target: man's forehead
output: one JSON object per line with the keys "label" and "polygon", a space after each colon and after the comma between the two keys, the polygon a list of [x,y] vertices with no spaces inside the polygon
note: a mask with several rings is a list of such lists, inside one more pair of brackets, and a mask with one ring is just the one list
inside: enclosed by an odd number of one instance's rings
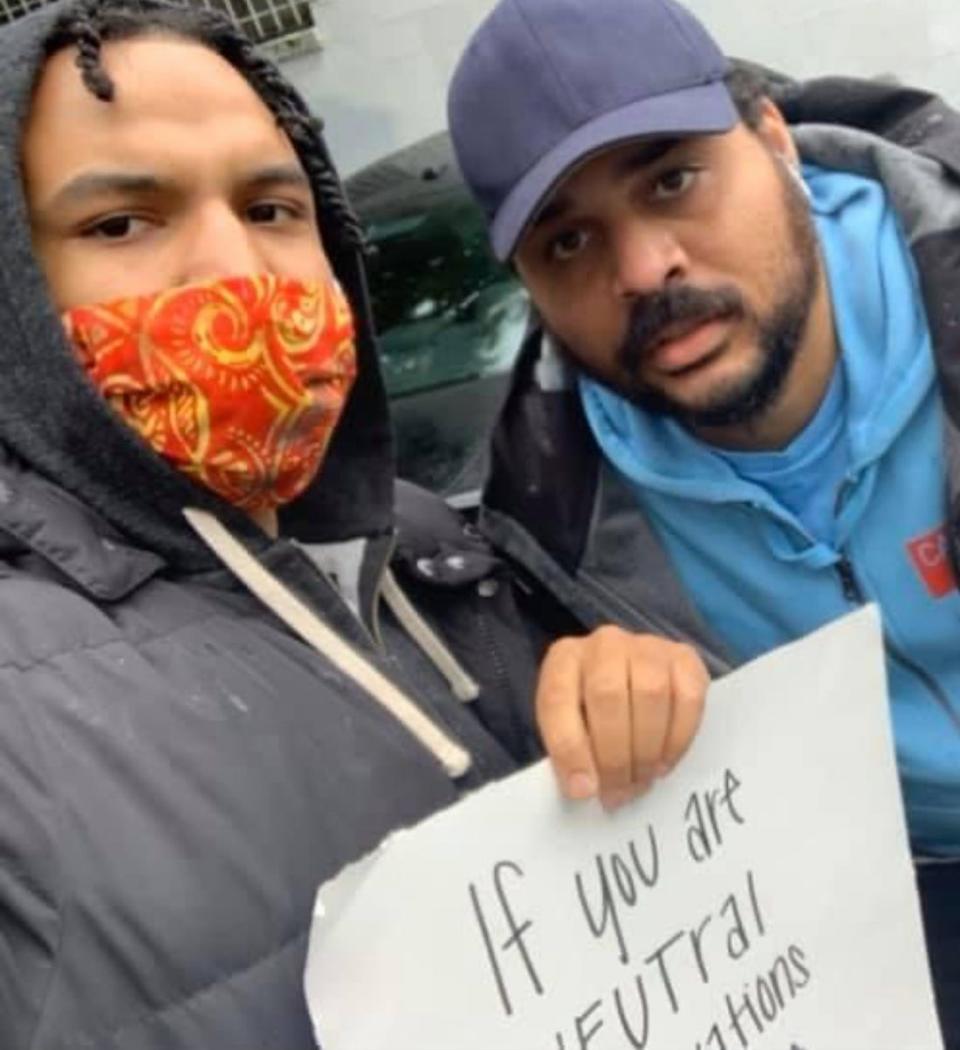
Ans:
{"label": "man's forehead", "polygon": [[[78,54],[75,46],[67,46],[51,56],[41,72],[34,95],[31,119],[40,111],[46,116],[56,115],[114,122],[134,114],[146,116],[162,107],[179,106],[185,110],[200,103],[241,107],[251,114],[256,112],[266,121],[273,120],[269,110],[239,70],[203,43],[165,33],[151,32],[125,40],[108,41],[101,46],[100,63],[115,86],[115,97],[109,102],[100,101],[86,86],[77,62]],[[198,119],[204,115],[200,106]]]}
{"label": "man's forehead", "polygon": [[64,50],[51,57],[38,84],[22,143],[27,176],[44,197],[85,170],[123,169],[151,173],[178,167],[196,171],[223,163],[245,168],[299,163],[294,148],[273,115],[239,71],[204,45],[171,37],[150,36],[105,44],[102,64],[115,85],[115,97],[106,103],[89,92],[75,63],[75,50]]}

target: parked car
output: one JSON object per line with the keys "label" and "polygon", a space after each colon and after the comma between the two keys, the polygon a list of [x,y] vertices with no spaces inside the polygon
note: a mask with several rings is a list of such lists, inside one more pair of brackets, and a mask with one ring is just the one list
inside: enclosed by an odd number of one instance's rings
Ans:
{"label": "parked car", "polygon": [[505,393],[508,373],[521,344],[527,318],[527,296],[513,273],[492,257],[482,215],[467,192],[454,159],[448,134],[440,133],[392,154],[347,179],[346,190],[366,229],[373,251],[369,267],[374,314],[380,337],[383,369],[397,431],[399,475],[449,497],[467,499],[478,488],[485,468],[487,438]]}

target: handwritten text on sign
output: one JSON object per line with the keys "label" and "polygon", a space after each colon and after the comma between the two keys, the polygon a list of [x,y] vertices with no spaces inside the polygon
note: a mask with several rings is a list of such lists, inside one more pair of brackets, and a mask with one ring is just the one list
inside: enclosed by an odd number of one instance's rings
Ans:
{"label": "handwritten text on sign", "polygon": [[[655,1046],[659,1015],[664,1020],[679,1013],[687,997],[686,981],[709,986],[719,964],[743,960],[768,935],[755,872],[747,869],[740,885],[719,897],[716,906],[654,944],[634,945],[628,921],[643,910],[662,879],[660,836],[654,824],[647,824],[639,838],[626,841],[620,850],[594,856],[585,870],[574,873],[575,898],[588,935],[607,942],[619,962],[632,968],[629,981],[612,988],[608,1001],[597,997],[575,1013],[566,1029],[555,1033],[556,1050],[587,1050],[605,1026],[617,1028],[615,1044],[628,1048]],[[507,860],[494,863],[488,881],[498,929],[506,936],[499,940],[481,898],[481,887],[471,882],[469,894],[502,1008],[507,1016],[514,1017],[517,991],[542,996],[547,993],[535,949],[535,920],[517,910],[515,899],[526,874],[518,862]],[[732,1046],[746,1047],[767,1029],[811,981],[808,955],[799,944],[789,943],[766,969],[723,997],[724,1015],[711,1025],[696,1050],[726,1050]],[[742,782],[728,769],[719,789],[692,794],[686,807],[684,835],[689,860],[705,863],[722,845],[730,826],[746,824],[735,802]]]}
{"label": "handwritten text on sign", "polygon": [[549,770],[543,765],[485,790],[414,830],[395,836],[378,855],[352,868],[321,892],[311,945],[306,991],[323,1050],[667,1050],[842,1050],[862,1046],[877,1050],[940,1050],[890,739],[879,624],[869,609],[733,674],[712,688],[703,729],[680,768],[645,798],[613,815],[560,800]]}

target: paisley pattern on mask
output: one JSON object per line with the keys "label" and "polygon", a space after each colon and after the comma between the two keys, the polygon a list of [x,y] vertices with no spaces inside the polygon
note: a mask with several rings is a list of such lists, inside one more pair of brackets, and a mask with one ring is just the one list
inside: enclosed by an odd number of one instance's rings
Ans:
{"label": "paisley pattern on mask", "polygon": [[63,317],[68,337],[92,383],[119,414],[158,453],[197,482],[209,488],[229,502],[248,511],[277,507],[297,498],[316,476],[356,375],[355,329],[349,303],[335,279],[308,284],[273,275],[221,279],[103,305],[72,309]]}

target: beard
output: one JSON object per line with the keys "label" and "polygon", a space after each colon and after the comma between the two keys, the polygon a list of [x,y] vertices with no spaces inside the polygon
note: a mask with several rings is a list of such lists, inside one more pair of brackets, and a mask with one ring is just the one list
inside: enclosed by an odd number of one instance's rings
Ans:
{"label": "beard", "polygon": [[[786,169],[778,166],[786,210],[787,234],[781,257],[783,261],[779,298],[763,316],[752,310],[734,286],[705,290],[685,286],[667,287],[664,291],[637,299],[632,309],[627,334],[615,356],[619,380],[601,380],[644,411],[673,417],[690,429],[721,428],[757,422],[778,400],[795,361],[808,324],[817,288],[819,265],[816,236],[805,195]],[[719,319],[743,322],[756,333],[757,361],[745,374],[716,385],[696,404],[677,399],[661,389],[639,379],[644,358],[673,326],[679,324],[692,327]]]}

